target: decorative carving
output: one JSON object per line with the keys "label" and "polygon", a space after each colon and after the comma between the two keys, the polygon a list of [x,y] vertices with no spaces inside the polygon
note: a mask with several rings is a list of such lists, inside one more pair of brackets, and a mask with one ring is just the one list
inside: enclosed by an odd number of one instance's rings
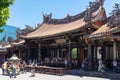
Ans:
{"label": "decorative carving", "polygon": [[8,36],[8,42],[10,42],[14,41],[14,38],[12,36]]}
{"label": "decorative carving", "polygon": [[92,13],[98,9],[100,5],[101,4],[105,1],[102,0],[98,1],[98,0],[95,1],[97,2],[89,2],[89,8],[87,8],[87,9],[84,16],[84,20],[85,22],[89,22],[93,19],[91,18],[94,18],[94,16],[92,16]]}
{"label": "decorative carving", "polygon": [[91,13],[90,9],[87,8],[84,18],[85,23],[86,22],[91,21]]}
{"label": "decorative carving", "polygon": [[44,14],[43,16],[44,22],[49,22],[51,20],[52,14],[52,13],[48,14]]}
{"label": "decorative carving", "polygon": [[103,6],[105,0],[100,0],[100,4]]}
{"label": "decorative carving", "polygon": [[26,27],[27,28],[23,29],[18,28],[17,32],[17,36],[21,35],[25,35],[33,31],[34,30],[31,26],[27,25],[25,25]]}
{"label": "decorative carving", "polygon": [[[100,0],[99,1],[97,0],[94,2],[90,2],[89,5],[90,8],[86,11],[84,11],[74,16],[67,16],[66,18],[62,19],[53,19],[51,18],[52,16],[51,12],[49,15],[45,14],[43,14],[43,19],[45,23],[54,24],[63,24],[71,22],[79,19],[85,17],[85,21],[90,21],[88,20],[92,17],[91,16],[90,17],[91,13],[95,11],[99,8],[100,4]],[[88,18],[88,19],[87,20],[87,18]]]}
{"label": "decorative carving", "polygon": [[110,28],[117,26],[119,26],[120,24],[120,8],[119,4],[115,4],[115,5],[114,9],[115,8],[112,12],[111,14],[110,12],[111,15],[108,25]]}

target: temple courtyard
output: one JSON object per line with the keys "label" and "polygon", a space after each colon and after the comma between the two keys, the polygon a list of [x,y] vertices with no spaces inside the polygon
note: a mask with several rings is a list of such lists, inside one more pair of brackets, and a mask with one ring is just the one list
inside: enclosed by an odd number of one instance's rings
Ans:
{"label": "temple courtyard", "polygon": [[67,74],[62,76],[54,75],[45,74],[37,73],[36,72],[35,77],[30,77],[31,73],[29,72],[28,72],[25,74],[23,74],[17,75],[17,78],[11,78],[8,76],[2,75],[2,71],[0,68],[0,80],[120,80],[119,76],[118,78],[119,74],[113,74],[109,73],[108,75],[104,77],[99,74],[101,73],[95,72],[86,72],[79,70],[77,70],[69,71],[70,74],[69,75]]}

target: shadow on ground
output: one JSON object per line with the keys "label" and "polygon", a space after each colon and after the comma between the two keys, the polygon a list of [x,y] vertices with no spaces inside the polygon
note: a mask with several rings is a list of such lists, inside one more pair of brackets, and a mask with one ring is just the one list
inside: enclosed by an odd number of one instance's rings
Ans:
{"label": "shadow on ground", "polygon": [[104,74],[103,76],[100,72],[96,71],[91,71],[77,70],[68,70],[67,73],[69,75],[73,75],[82,77],[85,76],[92,77],[105,78],[111,80],[120,80],[120,73],[114,73],[106,72],[105,76]]}

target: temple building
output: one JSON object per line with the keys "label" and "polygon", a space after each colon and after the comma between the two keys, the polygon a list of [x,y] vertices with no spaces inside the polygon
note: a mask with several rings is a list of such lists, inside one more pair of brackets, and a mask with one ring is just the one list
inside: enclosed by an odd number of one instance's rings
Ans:
{"label": "temple building", "polygon": [[26,50],[25,43],[26,42],[18,37],[20,35],[24,35],[32,31],[34,29],[28,25],[24,25],[27,27],[24,29],[20,29],[16,27],[8,26],[9,25],[3,27],[4,29],[4,33],[3,31],[0,35],[1,36],[0,49],[0,58],[1,62],[0,63],[4,62],[4,60],[6,60],[10,58],[11,56],[15,54],[16,55],[20,58],[23,59],[25,59],[26,54],[25,56],[26,51],[25,53]]}
{"label": "temple building", "polygon": [[102,58],[102,61],[103,59],[105,63],[108,68],[112,68],[112,64],[111,64],[113,60],[115,60],[119,61],[120,59],[120,26],[119,28],[120,24],[120,9],[119,4],[115,4],[115,8],[114,6],[115,9],[112,11],[111,16],[106,19],[101,27],[97,30],[91,34],[89,36],[89,40],[90,38],[89,42],[93,44],[94,47],[93,51],[95,55],[96,54],[97,55],[93,57],[97,59]]}
{"label": "temple building", "polygon": [[[83,60],[86,59],[88,62],[89,69],[91,70],[93,62],[93,56],[96,56],[96,54],[93,54],[93,46],[91,42],[90,41],[91,38],[94,39],[93,37],[89,37],[93,35],[92,34],[100,29],[106,20],[107,19],[105,10],[103,6],[104,2],[104,0],[97,0],[97,1],[89,3],[89,8],[88,8],[84,11],[74,16],[67,15],[64,19],[52,19],[52,14],[46,15],[48,14],[44,14],[43,16],[43,20],[42,24],[30,33],[29,33],[26,35],[20,35],[20,39],[21,38],[25,40],[26,52],[26,59],[29,64],[29,60],[33,60],[36,59],[39,64],[51,66],[62,67],[64,66],[66,60],[67,60],[68,68],[70,69],[74,67],[72,66],[80,66]],[[77,52],[77,57],[75,58],[72,57],[72,49],[73,49],[76,48]]]}
{"label": "temple building", "polygon": [[27,25],[24,25],[27,27],[23,29],[18,28],[18,30],[16,32],[17,39],[11,42],[10,41],[8,45],[5,45],[5,47],[9,45],[10,46],[6,48],[7,50],[5,57],[6,59],[11,57],[11,56],[15,54],[16,56],[22,59],[25,59],[26,53],[25,40],[20,39],[18,36],[21,35],[25,35],[31,32],[32,30],[33,32],[33,28],[31,26]]}
{"label": "temple building", "polygon": [[[7,53],[7,50],[9,47],[11,47],[9,44],[10,41],[13,41],[16,40],[17,37],[16,32],[18,28],[17,27],[11,26],[10,25],[5,25],[6,26],[0,27],[0,29],[4,29],[2,33],[0,33],[0,64],[2,64],[5,61],[5,57]],[[0,66],[1,66],[1,65]]]}

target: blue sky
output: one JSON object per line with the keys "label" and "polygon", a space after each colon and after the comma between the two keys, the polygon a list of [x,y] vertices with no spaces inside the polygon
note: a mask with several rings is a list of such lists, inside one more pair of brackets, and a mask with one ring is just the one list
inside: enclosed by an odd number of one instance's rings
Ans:
{"label": "blue sky", "polygon": [[[10,7],[10,18],[7,22],[8,25],[17,26],[15,27],[25,28],[25,24],[29,25],[33,27],[35,27],[36,24],[41,23],[42,23],[43,19],[42,14],[42,12],[47,13],[47,14],[52,13],[52,18],[62,18],[67,17],[65,16],[69,13],[72,17],[72,15],[75,15],[83,11],[88,7],[89,3],[89,1],[96,1],[94,0],[16,0],[14,4]],[[106,10],[107,16],[109,16],[109,14],[113,9],[115,3],[119,3],[120,5],[120,0],[105,0],[104,6]]]}

